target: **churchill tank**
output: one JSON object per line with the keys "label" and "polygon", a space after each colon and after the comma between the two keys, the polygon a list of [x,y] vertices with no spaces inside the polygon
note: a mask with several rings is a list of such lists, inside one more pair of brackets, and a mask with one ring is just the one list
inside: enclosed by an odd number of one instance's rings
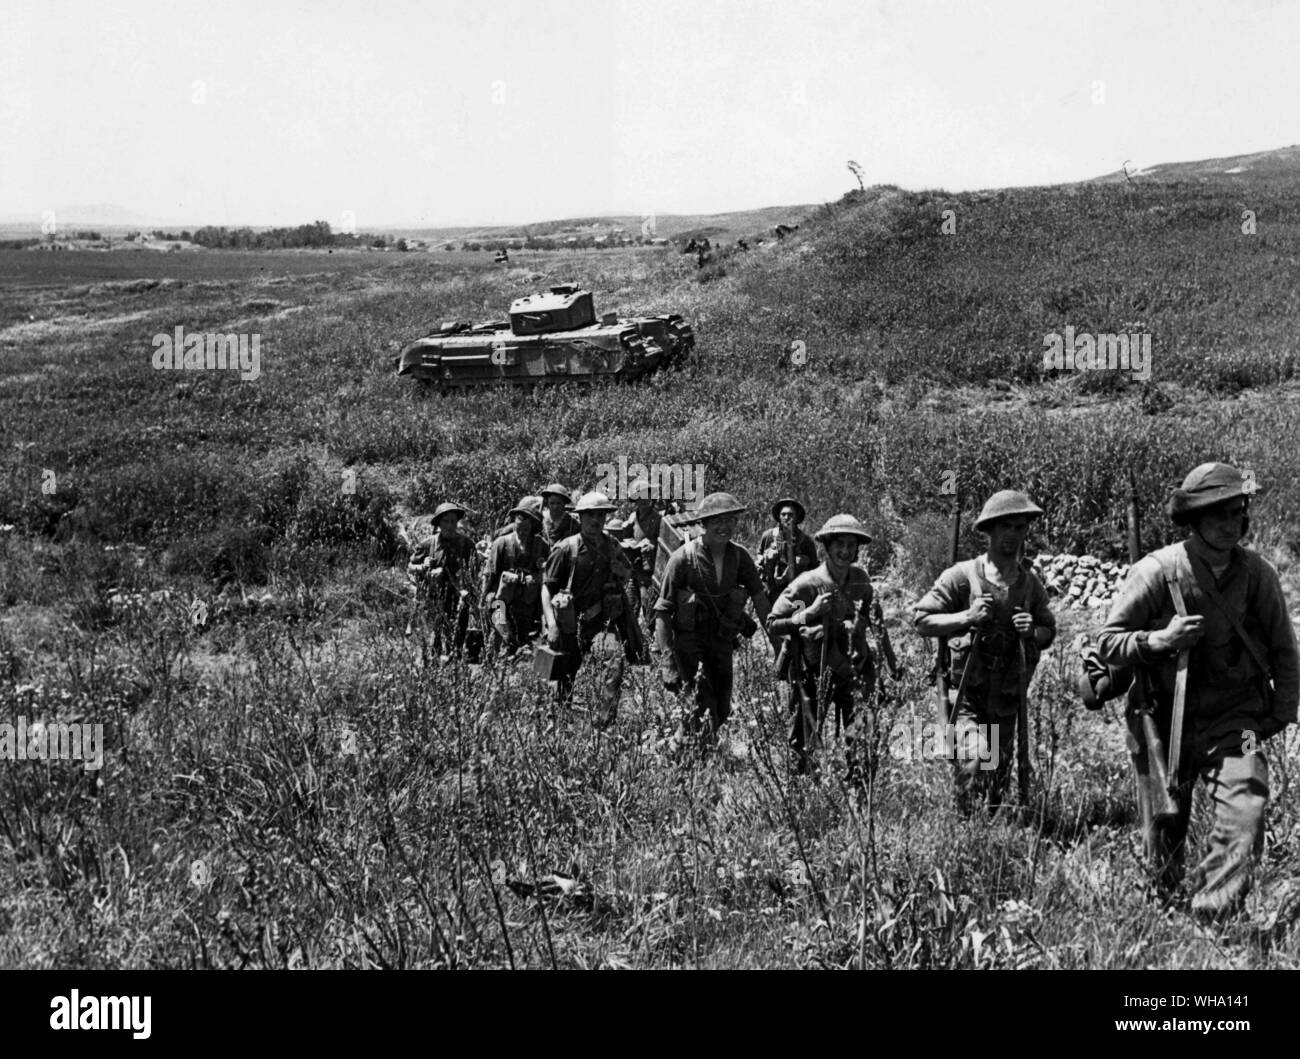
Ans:
{"label": "churchill tank", "polygon": [[630,381],[668,367],[680,368],[694,346],[693,330],[680,314],[623,318],[612,312],[597,319],[592,293],[566,283],[513,301],[507,319],[482,323],[446,322],[433,332],[406,345],[399,354],[396,373],[445,389],[497,385],[525,385],[567,381],[588,382],[603,377]]}

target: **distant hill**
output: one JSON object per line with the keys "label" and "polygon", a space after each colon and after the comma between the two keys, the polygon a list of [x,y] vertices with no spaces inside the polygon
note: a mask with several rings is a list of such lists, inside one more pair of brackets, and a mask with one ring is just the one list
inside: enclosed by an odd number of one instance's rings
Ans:
{"label": "distant hill", "polygon": [[[465,227],[426,228],[388,227],[375,229],[386,233],[425,240],[435,244],[525,238],[529,235],[557,240],[608,237],[623,234],[639,239],[646,219],[639,215],[614,215],[546,221],[524,224]],[[817,204],[790,205],[714,214],[662,214],[654,216],[653,233],[656,238],[673,239],[704,235],[714,241],[733,242],[737,239],[769,234],[779,224],[796,224],[816,208]]]}
{"label": "distant hill", "polygon": [[1109,184],[1128,181],[1170,183],[1179,182],[1267,184],[1271,186],[1300,185],[1300,144],[1262,152],[1196,161],[1165,163],[1141,167],[1129,165],[1127,177],[1123,170],[1095,178],[1087,183]]}

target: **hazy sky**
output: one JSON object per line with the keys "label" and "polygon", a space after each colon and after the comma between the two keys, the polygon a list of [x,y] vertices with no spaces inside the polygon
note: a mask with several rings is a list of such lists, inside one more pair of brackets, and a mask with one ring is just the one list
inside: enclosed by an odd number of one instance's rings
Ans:
{"label": "hazy sky", "polygon": [[1128,158],[1142,164],[1245,153],[1300,142],[1300,3],[1289,0],[924,0],[492,0],[412,2],[401,0],[122,0],[101,3],[5,0],[0,5],[0,215],[32,214],[63,204],[113,203],[152,217],[209,223],[290,224],[355,216],[357,226],[514,222],[607,213],[693,213],[831,200],[855,184],[845,161],[861,162],[867,181],[949,189],[1062,182],[1114,171]]}

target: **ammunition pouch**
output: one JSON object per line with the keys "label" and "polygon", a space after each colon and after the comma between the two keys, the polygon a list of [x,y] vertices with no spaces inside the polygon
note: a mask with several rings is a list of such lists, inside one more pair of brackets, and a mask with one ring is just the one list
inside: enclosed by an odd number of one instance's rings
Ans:
{"label": "ammunition pouch", "polygon": [[521,575],[513,571],[505,571],[500,576],[496,598],[507,605],[516,601],[520,595],[521,587]]}
{"label": "ammunition pouch", "polygon": [[540,600],[541,580],[535,575],[522,575],[521,582],[520,602],[525,605],[532,606]]}
{"label": "ammunition pouch", "polygon": [[555,622],[562,634],[577,634],[577,617],[572,594],[566,591],[562,591],[553,596],[553,609],[555,617]]}

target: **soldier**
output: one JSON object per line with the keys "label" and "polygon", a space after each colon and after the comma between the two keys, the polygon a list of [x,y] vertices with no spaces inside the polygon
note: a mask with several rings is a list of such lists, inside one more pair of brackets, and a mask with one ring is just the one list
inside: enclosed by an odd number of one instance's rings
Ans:
{"label": "soldier", "polygon": [[552,547],[561,540],[580,532],[580,523],[569,513],[572,509],[572,493],[561,484],[554,483],[542,489],[540,495],[544,509],[543,516],[542,537],[546,544]]}
{"label": "soldier", "polygon": [[617,533],[610,525],[610,533],[622,542],[632,562],[634,591],[640,598],[640,611],[645,614],[652,613],[657,596],[653,574],[662,516],[655,506],[648,481],[640,477],[629,486],[628,494],[634,505],[634,510],[626,521],[620,523]]}
{"label": "soldier", "polygon": [[[944,746],[951,746],[955,735],[954,775],[958,809],[968,815],[982,798],[994,810],[1002,803],[1014,756],[1014,740],[1022,677],[1026,687],[1042,651],[1055,639],[1056,621],[1048,606],[1046,590],[1023,558],[1023,547],[1030,522],[1044,513],[1025,493],[1004,489],[989,498],[974,526],[989,537],[987,554],[948,568],[915,607],[915,629],[925,637],[948,637],[951,651],[950,694],[952,731],[942,733]],[[1026,673],[1021,670],[1019,643],[1023,642]]]}
{"label": "soldier", "polygon": [[483,596],[498,643],[509,653],[513,653],[531,641],[541,627],[541,580],[549,549],[540,536],[542,524],[541,502],[539,497],[526,497],[510,513],[514,519],[513,530],[509,536],[498,537],[492,544],[483,577]]}
{"label": "soldier", "polygon": [[[604,531],[606,520],[615,507],[603,493],[586,493],[573,509],[580,519],[581,531],[562,540],[552,548],[544,569],[542,595],[545,633],[551,649],[561,654],[552,673],[562,703],[571,699],[574,678],[598,635],[617,633],[626,607],[625,588],[632,571],[617,542]],[[612,710],[616,709],[618,687],[606,688],[608,713],[597,712],[596,724],[612,721]],[[621,683],[621,659],[615,681]]]}
{"label": "soldier", "polygon": [[801,574],[810,571],[818,565],[816,547],[812,539],[800,528],[806,516],[806,509],[797,499],[786,497],[776,501],[772,508],[772,515],[777,525],[763,532],[758,544],[759,570],[770,601],[774,602],[786,587]]}
{"label": "soldier", "polygon": [[699,732],[702,719],[709,718],[709,735],[714,736],[730,716],[733,679],[733,654],[740,638],[751,636],[759,627],[745,612],[746,600],[751,601],[760,621],[767,621],[769,606],[753,557],[741,546],[732,541],[738,514],[746,509],[729,493],[714,493],[705,497],[695,513],[678,524],[701,523],[703,535],[685,543],[667,561],[656,606],[656,652],[660,655],[661,678],[671,692],[683,688],[694,691],[694,711],[683,721],[683,731]]}
{"label": "soldier", "polygon": [[803,774],[812,768],[811,750],[819,735],[826,706],[832,703],[846,732],[850,782],[857,782],[861,772],[854,758],[850,727],[853,722],[855,685],[869,696],[874,686],[874,662],[865,637],[869,626],[872,591],[869,576],[856,562],[859,546],[873,540],[861,522],[852,515],[840,514],[830,518],[815,536],[826,554],[824,563],[800,574],[782,590],[772,609],[767,625],[773,637],[788,637],[778,657],[778,678],[791,683],[790,707],[793,715],[790,744],[795,753],[797,770]]}
{"label": "soldier", "polygon": [[459,532],[459,523],[466,510],[456,503],[443,502],[433,512],[434,534],[413,548],[406,572],[427,606],[434,628],[434,650],[441,654],[450,635],[449,654],[459,654],[465,643],[470,614],[470,590],[474,547],[470,539]]}
{"label": "soldier", "polygon": [[[1169,896],[1182,880],[1186,838],[1195,776],[1206,782],[1216,811],[1207,849],[1195,873],[1191,906],[1198,918],[1215,919],[1238,910],[1250,888],[1253,866],[1263,843],[1265,810],[1269,797],[1269,767],[1260,745],[1296,721],[1299,682],[1296,639],[1275,568],[1257,554],[1239,546],[1249,526],[1248,509],[1255,482],[1227,463],[1207,463],[1194,468],[1169,499],[1167,510],[1174,523],[1191,529],[1187,539],[1149,554],[1134,565],[1097,641],[1100,658],[1110,665],[1146,669],[1156,724],[1170,755],[1169,780],[1176,813],[1161,815],[1155,808],[1163,800],[1144,750],[1133,755],[1147,849],[1162,894]],[[1172,730],[1181,664],[1184,668],[1184,723],[1178,736]],[[1129,709],[1130,731],[1141,740],[1140,722]],[[1177,760],[1173,760],[1173,744],[1182,743]]]}
{"label": "soldier", "polygon": [[[512,513],[522,509],[535,509],[540,520],[543,510],[543,502],[541,497],[536,495],[528,495],[521,499],[518,506],[512,510],[509,521],[497,529],[493,536],[493,541],[499,538],[510,536],[515,533],[517,518]],[[536,535],[540,538],[541,528],[539,524]]]}

